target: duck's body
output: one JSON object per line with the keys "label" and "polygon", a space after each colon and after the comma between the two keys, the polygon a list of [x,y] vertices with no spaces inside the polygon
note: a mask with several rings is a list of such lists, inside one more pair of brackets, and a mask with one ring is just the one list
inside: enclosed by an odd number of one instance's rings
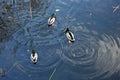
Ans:
{"label": "duck's body", "polygon": [[55,19],[56,18],[54,12],[48,20],[48,26],[53,26],[54,25]]}
{"label": "duck's body", "polygon": [[38,60],[38,54],[33,50],[31,54],[31,57],[30,58],[33,63],[36,64]]}
{"label": "duck's body", "polygon": [[67,28],[65,32],[66,37],[68,38],[70,44],[71,43],[75,41],[75,39],[73,33]]}

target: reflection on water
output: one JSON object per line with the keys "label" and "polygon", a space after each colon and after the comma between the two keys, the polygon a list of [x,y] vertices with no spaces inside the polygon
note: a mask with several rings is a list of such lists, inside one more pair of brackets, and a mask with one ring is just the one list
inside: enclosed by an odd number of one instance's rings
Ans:
{"label": "reflection on water", "polygon": [[[120,15],[119,14],[120,10],[118,9],[114,14],[113,11],[112,5],[118,5],[119,1],[115,1],[109,0],[110,1],[92,0],[58,0],[60,1],[54,0],[21,0],[19,1],[15,0],[11,0],[7,2],[0,0],[1,7],[0,14],[0,42],[0,76],[1,74],[0,80],[4,79],[5,80],[17,80],[18,78],[21,80],[29,80],[27,79],[34,80],[32,79],[39,80],[53,80],[51,79],[58,80],[98,80],[111,80],[113,79],[118,80],[119,76],[120,67],[120,58],[119,60],[120,54],[120,41],[119,34],[118,25],[120,25],[119,20]],[[67,27],[74,33],[76,41],[73,43],[69,43],[64,33],[64,32]],[[38,62],[36,65],[31,62],[30,57],[30,53],[33,48],[37,52],[39,57]],[[48,27],[47,24],[48,19],[54,11],[56,14],[56,21],[54,27]]]}

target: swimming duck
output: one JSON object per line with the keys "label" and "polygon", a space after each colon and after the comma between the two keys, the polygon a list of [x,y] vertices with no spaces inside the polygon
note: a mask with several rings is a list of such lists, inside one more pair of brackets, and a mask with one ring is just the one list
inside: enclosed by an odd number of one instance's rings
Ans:
{"label": "swimming duck", "polygon": [[30,58],[33,63],[36,64],[38,60],[38,56],[37,52],[34,51],[36,50],[32,50],[31,57]]}
{"label": "swimming duck", "polygon": [[54,12],[48,20],[48,26],[53,26],[53,25],[55,21],[55,17],[56,19],[55,14]]}
{"label": "swimming duck", "polygon": [[69,41],[69,43],[73,43],[75,40],[73,33],[68,29],[70,28],[67,28],[65,32],[65,34]]}

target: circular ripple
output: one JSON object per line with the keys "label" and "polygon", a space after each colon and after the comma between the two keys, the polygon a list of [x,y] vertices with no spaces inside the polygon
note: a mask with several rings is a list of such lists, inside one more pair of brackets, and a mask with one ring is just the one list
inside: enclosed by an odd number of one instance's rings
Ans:
{"label": "circular ripple", "polygon": [[100,45],[99,48],[97,55],[98,53],[98,55],[95,66],[96,66],[97,70],[97,74],[96,72],[97,76],[98,76],[98,75],[102,77],[100,78],[104,78],[112,76],[112,75],[120,70],[119,64],[120,58],[119,60],[120,54],[120,47],[119,49],[120,43],[120,38],[114,38],[111,36],[109,36],[105,34],[106,35],[103,35],[101,40],[98,41],[99,45]]}
{"label": "circular ripple", "polygon": [[99,78],[103,79],[109,77],[115,73],[120,70],[119,64],[120,58],[119,60],[120,54],[120,50],[119,48],[120,44],[120,40],[119,38],[115,39],[111,36],[106,35],[106,34],[101,37],[96,36],[91,34],[82,33],[78,32],[81,34],[77,35],[76,36],[76,42],[72,44],[63,45],[65,44],[64,42],[60,43],[64,46],[62,46],[63,52],[62,57],[63,61],[74,67],[78,67],[75,69],[73,69],[73,73],[75,71],[80,73],[80,78],[87,79],[95,79]]}
{"label": "circular ripple", "polygon": [[[82,65],[80,66],[85,66],[92,65],[95,61],[97,56],[98,55],[94,53],[98,51],[98,46],[99,46],[97,42],[97,39],[94,37],[90,36],[86,34],[80,34],[78,38],[77,39],[76,37],[76,42],[72,44],[64,45],[63,46],[63,57],[62,58],[66,61],[68,61],[72,63],[73,64]],[[77,37],[77,35],[75,36]]]}
{"label": "circular ripple", "polygon": [[[38,49],[40,49],[40,51],[38,51],[38,57],[39,55],[38,63],[37,64],[33,64],[30,59],[30,54],[26,53],[28,52],[18,53],[17,57],[18,55],[19,57],[18,61],[21,61],[17,64],[17,68],[28,75],[28,76],[32,75],[33,77],[35,73],[39,73],[45,71],[47,71],[54,68],[55,67],[57,67],[60,63],[61,61],[59,55],[60,54],[59,51],[59,46],[57,49],[57,45],[55,50],[52,46],[52,49],[51,46],[42,46]],[[21,47],[21,49],[23,48],[25,47]],[[22,50],[18,50],[18,52],[20,51]]]}
{"label": "circular ripple", "polygon": [[[44,24],[44,19],[43,22],[35,22],[33,21],[25,26],[26,27],[22,28],[13,35],[13,39],[19,43],[18,46],[18,50],[16,50],[17,55],[15,56],[17,56],[17,60],[18,62],[16,67],[18,67],[16,68],[23,72],[29,76],[34,76],[35,73],[38,73],[52,69],[60,64],[61,60],[60,58],[60,54],[61,46],[58,40],[58,35],[60,38],[60,33],[62,33],[55,28],[53,27],[48,27],[47,24]],[[30,57],[30,53],[27,52],[28,48],[31,52],[32,49],[35,49],[37,51],[38,55],[38,63],[35,65],[31,62]]]}
{"label": "circular ripple", "polygon": [[[52,27],[48,27],[48,26],[49,25],[45,24],[47,20],[45,19],[41,22],[34,22],[27,25],[26,26],[24,29],[26,33],[28,38],[31,38],[31,41],[32,39],[35,46],[39,44],[40,46],[43,45],[53,45],[58,43],[58,38],[61,32],[60,31],[57,27],[56,29],[56,26]],[[33,24],[35,25],[30,25]]]}

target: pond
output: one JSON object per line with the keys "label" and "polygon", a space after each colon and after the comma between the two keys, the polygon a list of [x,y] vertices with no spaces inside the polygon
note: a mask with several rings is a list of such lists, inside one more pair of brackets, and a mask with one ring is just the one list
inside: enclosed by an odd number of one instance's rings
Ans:
{"label": "pond", "polygon": [[[1,0],[0,3],[0,42],[0,80],[119,80],[120,78],[120,20],[120,0],[8,0]],[[65,28],[69,28],[74,35],[75,39],[75,43],[69,43],[65,35]],[[38,60],[37,64],[33,64],[30,58],[31,52],[33,48],[38,54]],[[53,26],[48,27],[48,19],[54,12],[56,16],[56,20]]]}

